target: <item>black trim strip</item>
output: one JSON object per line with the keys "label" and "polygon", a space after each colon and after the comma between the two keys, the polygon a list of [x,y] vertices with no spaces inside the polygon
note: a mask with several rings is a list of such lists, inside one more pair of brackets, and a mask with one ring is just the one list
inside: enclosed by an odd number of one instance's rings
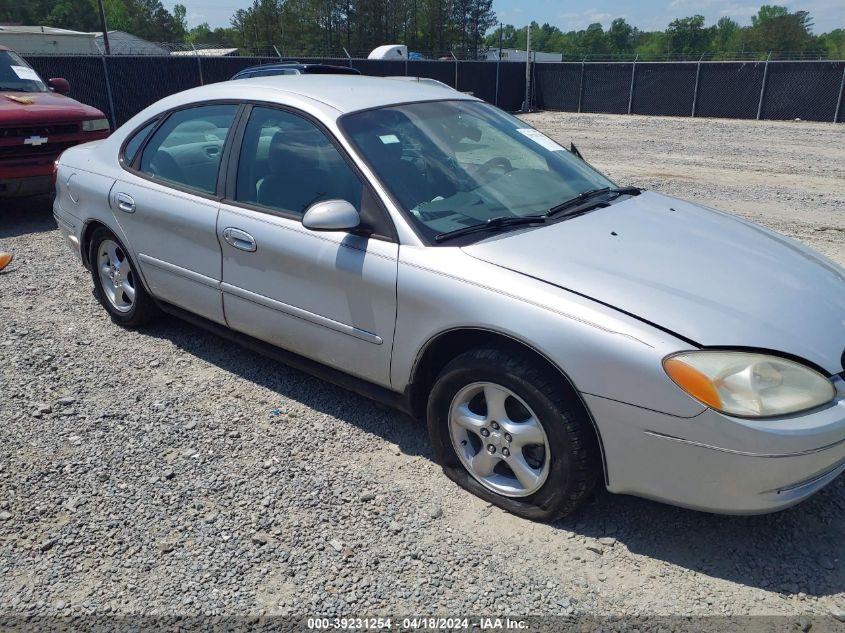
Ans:
{"label": "black trim strip", "polygon": [[157,300],[156,302],[163,311],[209,331],[228,340],[235,342],[253,351],[343,388],[396,409],[414,418],[410,400],[407,393],[400,393],[351,375],[313,360],[275,346],[212,321],[171,304]]}

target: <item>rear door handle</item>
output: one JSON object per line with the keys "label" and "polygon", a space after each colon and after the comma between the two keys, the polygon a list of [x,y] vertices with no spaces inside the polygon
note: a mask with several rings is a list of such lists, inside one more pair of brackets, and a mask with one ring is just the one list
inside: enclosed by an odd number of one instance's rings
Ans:
{"label": "rear door handle", "polygon": [[257,245],[255,240],[251,235],[244,231],[233,227],[230,227],[223,230],[223,236],[226,242],[235,248],[248,252],[253,252],[257,250]]}
{"label": "rear door handle", "polygon": [[119,192],[116,196],[117,205],[120,210],[129,213],[134,213],[136,209],[135,203],[133,198],[127,194]]}

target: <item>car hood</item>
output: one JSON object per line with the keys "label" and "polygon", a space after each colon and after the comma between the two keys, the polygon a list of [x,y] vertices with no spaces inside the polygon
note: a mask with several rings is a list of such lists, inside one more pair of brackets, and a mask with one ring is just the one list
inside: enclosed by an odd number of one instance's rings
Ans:
{"label": "car hood", "polygon": [[[16,92],[0,92],[0,125],[11,125],[70,121],[104,117],[103,113],[97,109],[60,94],[51,92],[43,92],[39,93],[14,91]],[[23,104],[21,100],[30,102]]]}
{"label": "car hood", "polygon": [[832,373],[841,372],[845,345],[845,269],[788,238],[727,214],[651,192],[646,193],[553,225],[500,235],[463,248],[471,257],[539,279],[626,312],[702,346],[736,346],[775,350],[805,359]]}

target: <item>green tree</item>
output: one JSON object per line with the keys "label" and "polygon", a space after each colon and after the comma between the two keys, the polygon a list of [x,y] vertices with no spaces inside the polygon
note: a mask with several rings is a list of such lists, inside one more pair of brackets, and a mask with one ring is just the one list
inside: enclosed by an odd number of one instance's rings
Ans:
{"label": "green tree", "polygon": [[689,17],[675,20],[670,23],[666,32],[668,40],[668,55],[680,55],[687,58],[701,55],[709,48],[709,33],[704,27],[705,19],[701,14]]}
{"label": "green tree", "polygon": [[175,24],[177,28],[187,35],[188,34],[187,19],[186,20],[187,10],[185,5],[179,4],[174,5],[173,15]]}
{"label": "green tree", "polygon": [[742,27],[735,21],[729,17],[725,16],[720,18],[713,30],[713,34],[711,40],[711,50],[715,53],[720,53],[735,52],[742,49]]}
{"label": "green tree", "polygon": [[827,51],[834,59],[845,59],[845,29],[840,28],[832,31],[819,37],[819,44],[821,49]]}
{"label": "green tree", "polygon": [[617,54],[624,54],[632,52],[633,48],[634,32],[634,28],[628,24],[624,18],[616,18],[612,23],[607,35],[610,52]]}
{"label": "green tree", "polygon": [[641,33],[634,50],[637,56],[644,60],[651,60],[665,58],[668,53],[668,37],[666,32],[655,32]]}
{"label": "green tree", "polygon": [[812,33],[813,23],[809,13],[805,11],[797,11],[791,14],[786,7],[774,5],[764,5],[752,19],[751,35],[753,43],[758,50],[779,52],[794,51],[804,51],[813,46],[814,38]]}
{"label": "green tree", "polygon": [[598,55],[607,54],[609,50],[608,40],[601,24],[599,23],[593,23],[588,26],[581,39],[581,51],[587,55]]}

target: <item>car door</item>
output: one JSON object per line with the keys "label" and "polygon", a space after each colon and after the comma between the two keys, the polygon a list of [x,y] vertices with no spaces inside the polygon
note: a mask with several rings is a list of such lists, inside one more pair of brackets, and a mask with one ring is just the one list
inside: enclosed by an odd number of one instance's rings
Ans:
{"label": "car door", "polygon": [[[254,106],[246,113],[234,144],[224,200],[216,226],[223,253],[222,284],[225,318],[232,328],[387,387],[395,322],[398,251],[392,224],[369,187],[325,131],[303,115],[285,109]],[[301,222],[305,210],[314,202],[331,199],[346,199],[361,212],[363,230],[351,232],[307,230]]]}
{"label": "car door", "polygon": [[[116,218],[127,239],[151,293],[160,299],[220,323],[225,323],[220,286],[221,254],[216,232],[219,204],[217,198],[218,175],[228,133],[233,126],[239,105],[229,103],[197,105],[172,112],[161,120],[144,127],[125,145],[123,158],[125,170],[110,192],[110,202]],[[149,134],[138,143],[137,135]]]}

